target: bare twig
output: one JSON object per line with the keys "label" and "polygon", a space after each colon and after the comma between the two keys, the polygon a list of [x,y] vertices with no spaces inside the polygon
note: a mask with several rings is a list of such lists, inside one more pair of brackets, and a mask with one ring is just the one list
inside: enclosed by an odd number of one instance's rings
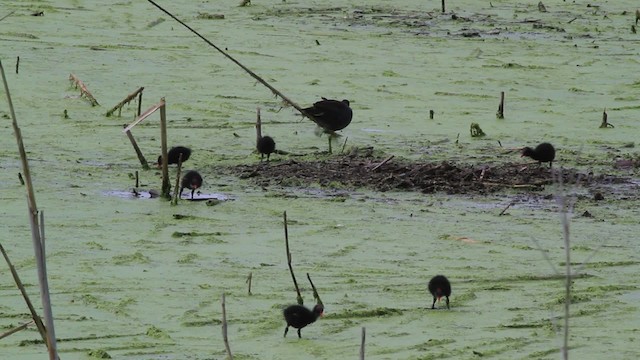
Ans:
{"label": "bare twig", "polygon": [[69,74],[69,79],[72,83],[77,89],[79,86],[81,93],[81,97],[83,96],[89,100],[92,106],[96,106],[99,105],[99,104],[95,98],[88,90],[84,83],[78,78],[73,74]]}
{"label": "bare twig", "polygon": [[181,181],[180,183],[181,178],[182,156],[182,152],[179,153],[176,178],[176,182],[174,188],[172,205],[177,205],[179,197],[178,191],[181,186]]}
{"label": "bare twig", "polygon": [[3,255],[8,265],[14,279],[14,280],[24,299],[26,304],[30,311],[32,318],[35,323],[38,330],[39,331],[44,342],[47,343],[46,329],[40,317],[37,313],[20,278],[18,274],[10,260],[2,244],[0,244],[0,251]]}
{"label": "bare twig", "polygon": [[46,273],[46,265],[43,233],[41,233],[41,228],[38,223],[38,211],[35,199],[27,156],[25,151],[20,129],[18,125],[5,74],[1,61],[0,62],[0,71],[2,75],[5,91],[12,119],[13,129],[17,142],[24,174],[27,193],[27,197],[29,213],[29,218],[36,261],[44,316],[47,329],[46,334],[50,360],[54,360],[58,359],[55,333],[53,321],[53,317],[47,278]]}
{"label": "bare twig", "polygon": [[284,223],[285,241],[287,257],[288,265],[297,294],[297,303],[301,305],[303,304],[303,299],[300,292],[294,273],[292,266],[292,258],[289,246],[288,234],[287,215],[285,210],[284,215]]}
{"label": "bare twig", "polygon": [[348,140],[348,136],[344,138],[346,139],[344,140],[342,148],[341,147],[341,152],[340,152],[341,154],[344,153],[345,148]]}
{"label": "bare twig", "polygon": [[303,115],[318,123],[315,118],[301,107],[275,88],[264,80],[263,78],[256,74],[241,63],[222,49],[216,45],[171,13],[152,0],[147,0],[153,5],[179,23],[205,42],[241,68],[257,81],[269,89],[273,93],[280,97],[287,103],[293,107]]}
{"label": "bare twig", "polygon": [[0,17],[0,21],[1,21],[15,13],[15,11],[16,10],[12,11],[6,15],[1,18]]}
{"label": "bare twig", "polygon": [[222,308],[222,317],[223,315],[222,324],[222,330],[223,340],[225,347],[227,353],[228,359],[232,360],[233,358],[230,347],[228,339],[227,329],[226,308],[225,299],[225,295],[223,292],[222,297],[222,302],[221,300]]}
{"label": "bare twig", "polygon": [[249,296],[253,294],[251,293],[252,277],[252,272],[250,272],[246,280],[246,282],[248,285],[248,294]]}
{"label": "bare twig", "polygon": [[500,101],[498,110],[496,116],[497,114],[497,118],[502,119],[504,118],[504,103],[505,95],[504,91],[502,91],[500,97]]}
{"label": "bare twig", "polygon": [[4,338],[22,330],[26,329],[27,327],[33,323],[35,322],[32,320],[6,332],[2,334],[0,334],[0,339]]}
{"label": "bare twig", "polygon": [[307,277],[311,285],[313,291],[313,295],[314,299],[316,299],[317,304],[319,304],[323,305],[316,288],[311,279],[309,273],[306,273]]}
{"label": "bare twig", "polygon": [[394,155],[391,155],[385,159],[373,168],[372,167],[371,171],[375,171],[376,170],[393,159],[394,157]]}
{"label": "bare twig", "polygon": [[499,214],[499,216],[502,216],[511,206],[515,204],[514,202],[510,202]]}
{"label": "bare twig", "polygon": [[131,132],[132,131],[126,131],[125,133],[128,138],[129,139],[144,170],[148,170],[149,166],[147,161],[137,143]]}
{"label": "bare twig", "polygon": [[362,327],[361,338],[360,355],[359,359],[362,360],[366,359],[365,358],[365,344],[366,332],[366,328],[364,327]]}
{"label": "bare twig", "polygon": [[[135,91],[127,96],[126,98],[116,105],[105,114],[106,117],[110,117],[117,109],[118,111],[118,116],[121,116],[122,107],[132,101],[137,96],[140,94],[141,97],[141,94],[145,87],[141,87]],[[138,116],[139,114],[139,109],[138,111]]]}

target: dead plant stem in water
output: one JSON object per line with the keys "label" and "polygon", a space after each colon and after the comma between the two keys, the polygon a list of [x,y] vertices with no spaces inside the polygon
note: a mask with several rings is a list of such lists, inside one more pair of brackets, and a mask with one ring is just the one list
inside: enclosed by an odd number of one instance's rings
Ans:
{"label": "dead plant stem in water", "polygon": [[292,266],[292,258],[289,246],[288,234],[287,215],[285,210],[283,215],[284,219],[284,223],[285,241],[287,257],[288,265],[297,294],[297,302],[299,305],[303,305],[303,299],[300,292],[294,273]]}
{"label": "dead plant stem in water", "polygon": [[222,309],[222,317],[223,315],[222,324],[222,330],[223,340],[228,357],[228,359],[233,360],[233,355],[232,355],[228,339],[227,327],[226,310],[225,295],[223,292],[221,301]]}
{"label": "dead plant stem in water", "polygon": [[44,228],[43,221],[39,225],[38,212],[34,194],[28,161],[21,134],[20,128],[18,127],[17,120],[12,102],[3,66],[0,60],[0,70],[11,115],[13,128],[16,138],[21,160],[27,192],[27,197],[29,213],[29,219],[31,230],[39,282],[44,315],[45,319],[48,351],[50,360],[58,360],[56,341],[48,282],[46,268]]}

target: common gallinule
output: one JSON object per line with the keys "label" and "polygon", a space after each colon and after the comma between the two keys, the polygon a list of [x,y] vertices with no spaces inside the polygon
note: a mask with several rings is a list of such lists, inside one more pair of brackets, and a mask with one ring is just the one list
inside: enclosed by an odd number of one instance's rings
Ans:
{"label": "common gallinule", "polygon": [[449,297],[451,294],[451,287],[450,283],[446,277],[442,275],[436,275],[429,281],[428,288],[433,297],[432,309],[434,309],[436,300],[440,300],[443,295],[446,299],[447,310],[449,308]]}
{"label": "common gallinule", "polygon": [[521,157],[529,157],[541,163],[549,162],[549,167],[552,167],[552,163],[555,158],[555,149],[552,144],[545,142],[538,145],[533,149],[530,147],[526,147],[521,150]]}
{"label": "common gallinule", "polygon": [[276,143],[275,142],[273,138],[269,136],[262,136],[264,137],[260,137],[257,141],[257,149],[258,151],[261,155],[261,162],[264,158],[264,155],[268,156],[267,157],[267,161],[269,161],[270,154],[274,152],[275,152]]}
{"label": "common gallinule", "polygon": [[329,150],[331,153],[331,143],[332,137],[337,136],[334,132],[346,128],[351,122],[353,115],[349,100],[341,100],[343,101],[328,99],[323,97],[321,101],[316,102],[310,107],[303,109],[303,112],[309,116],[323,131],[329,135]]}
{"label": "common gallinule", "polygon": [[194,194],[195,190],[201,187],[203,182],[202,176],[196,171],[191,170],[187,172],[183,177],[181,183],[180,198],[182,195],[182,191],[186,188],[191,190],[191,199],[193,199]]}
{"label": "common gallinule", "polygon": [[[186,160],[188,160],[191,154],[191,149],[182,146],[178,146],[170,149],[167,154],[168,158],[168,164],[178,164],[180,154],[182,154],[182,160],[183,164]],[[162,165],[162,156],[158,157],[157,165],[160,166]]]}
{"label": "common gallinule", "polygon": [[284,337],[286,337],[290,326],[298,329],[297,332],[299,338],[301,338],[301,329],[310,324],[313,323],[323,314],[324,308],[322,304],[318,304],[314,306],[313,310],[310,310],[305,307],[301,305],[292,305],[283,310],[284,317],[287,323],[284,333]]}

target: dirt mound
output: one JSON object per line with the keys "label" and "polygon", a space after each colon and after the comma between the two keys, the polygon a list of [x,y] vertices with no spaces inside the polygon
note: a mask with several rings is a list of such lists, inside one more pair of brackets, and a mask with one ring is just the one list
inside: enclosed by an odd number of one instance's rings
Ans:
{"label": "dirt mound", "polygon": [[581,185],[622,183],[626,181],[615,176],[586,174],[570,169],[551,169],[546,165],[518,163],[488,164],[464,164],[447,161],[437,162],[415,162],[395,158],[385,162],[386,159],[371,156],[353,155],[337,155],[327,159],[306,162],[294,160],[282,162],[260,163],[252,165],[240,165],[227,169],[233,174],[244,179],[251,179],[261,186],[305,187],[312,186],[335,188],[368,188],[380,191],[398,190],[403,191],[418,191],[424,193],[442,192],[452,194],[474,193],[478,194],[495,192],[508,188],[523,188],[533,190],[540,190],[562,177],[564,183]]}

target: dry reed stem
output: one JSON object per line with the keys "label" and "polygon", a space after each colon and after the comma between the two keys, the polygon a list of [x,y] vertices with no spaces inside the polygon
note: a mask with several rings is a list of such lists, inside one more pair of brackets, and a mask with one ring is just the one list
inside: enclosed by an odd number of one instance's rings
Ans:
{"label": "dry reed stem", "polygon": [[222,308],[222,317],[223,315],[222,323],[222,330],[223,340],[225,347],[227,353],[228,359],[232,360],[233,358],[230,347],[228,339],[227,327],[226,310],[225,295],[223,292],[222,297],[222,302],[221,300]]}
{"label": "dry reed stem", "polygon": [[310,282],[313,292],[313,296],[315,300],[316,298],[317,304],[323,305],[323,304],[316,289],[316,288],[311,279],[309,273],[305,274],[307,275],[308,281]]}
{"label": "dry reed stem", "polygon": [[250,272],[246,280],[246,282],[248,285],[248,295],[251,296],[252,294],[251,290],[252,280],[252,272]]}
{"label": "dry reed stem", "polygon": [[372,167],[371,171],[375,171],[376,170],[393,159],[395,156],[396,155],[391,155],[385,159],[373,168]]}
{"label": "dry reed stem", "polygon": [[205,42],[241,68],[257,81],[269,89],[273,93],[278,96],[298,111],[304,116],[308,117],[317,124],[319,122],[311,115],[304,111],[302,107],[301,107],[267,82],[263,78],[256,74],[233,57],[206,38],[167,10],[152,0],[147,0],[153,5],[179,23]]}
{"label": "dry reed stem", "polygon": [[[121,114],[122,107],[132,101],[136,96],[140,95],[141,97],[141,94],[145,87],[141,87],[135,91],[127,96],[126,98],[116,105],[105,114],[106,117],[110,117],[117,109],[118,111],[118,115],[120,118]],[[138,114],[139,114],[139,110],[138,109]],[[137,108],[139,109],[140,107]]]}
{"label": "dry reed stem", "polygon": [[366,328],[362,326],[361,337],[360,355],[359,358],[360,360],[364,360],[365,358],[365,344],[366,332]]}
{"label": "dry reed stem", "polygon": [[44,316],[47,329],[46,334],[49,356],[50,360],[58,360],[56,339],[53,318],[47,275],[46,274],[46,264],[44,242],[44,228],[38,224],[38,211],[35,199],[27,156],[25,150],[20,128],[18,127],[17,120],[3,66],[0,60],[0,70],[11,115],[13,128],[17,143],[23,169],[27,194],[27,198],[29,213],[29,219],[35,256]]}
{"label": "dry reed stem", "polygon": [[290,272],[297,294],[297,302],[299,305],[303,305],[303,299],[300,292],[294,273],[292,265],[292,258],[289,246],[288,232],[287,217],[286,211],[285,210],[283,215],[284,219],[284,223],[285,241],[288,265]]}
{"label": "dry reed stem", "polygon": [[8,265],[13,277],[17,287],[20,291],[31,314],[32,318],[35,323],[38,330],[45,344],[47,343],[46,329],[40,317],[37,313],[15,268],[11,262],[2,244],[0,244],[0,251],[3,255]]}
{"label": "dry reed stem", "polygon": [[30,324],[34,323],[34,321],[32,320],[12,329],[2,334],[0,334],[0,339],[4,338],[22,330],[26,329]]}
{"label": "dry reed stem", "polygon": [[178,190],[181,185],[180,178],[181,174],[182,160],[182,152],[179,153],[179,154],[177,170],[176,178],[176,182],[174,188],[172,205],[177,205],[179,197]]}
{"label": "dry reed stem", "polygon": [[81,97],[83,96],[89,100],[92,106],[95,106],[100,105],[99,104],[95,98],[88,90],[84,83],[72,73],[69,75],[69,79],[76,88],[76,90],[79,86],[81,93]]}

